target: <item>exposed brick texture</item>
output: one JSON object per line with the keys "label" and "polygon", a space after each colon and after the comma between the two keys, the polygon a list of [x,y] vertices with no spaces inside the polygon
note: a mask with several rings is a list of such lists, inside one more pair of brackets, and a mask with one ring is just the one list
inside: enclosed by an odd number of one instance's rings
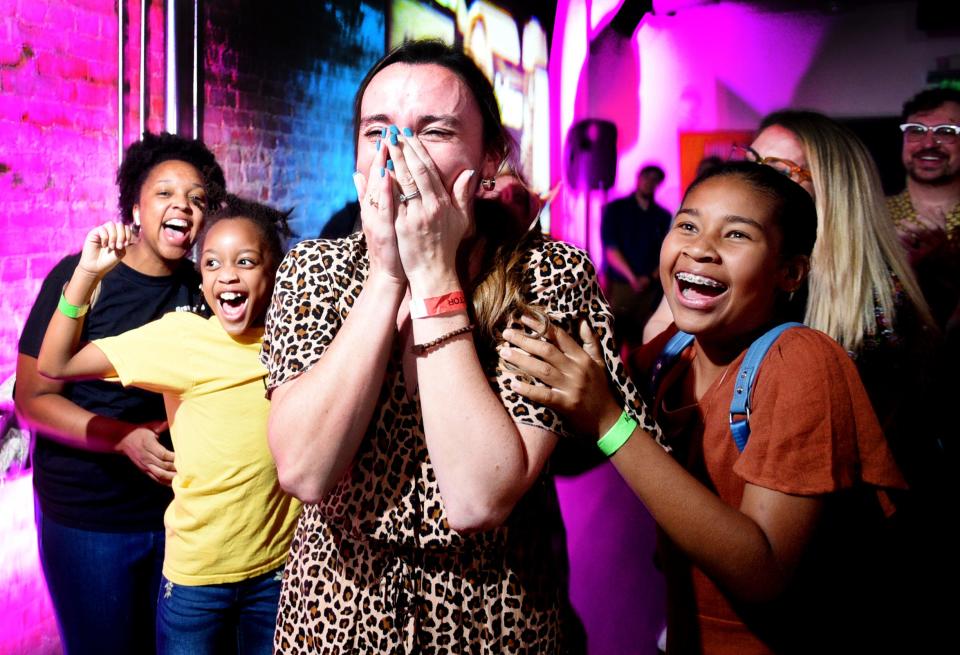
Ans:
{"label": "exposed brick texture", "polygon": [[[116,216],[116,191],[113,181],[117,164],[117,6],[114,0],[0,0],[0,349],[0,380],[14,371],[18,335],[43,277],[62,256],[77,249],[89,227]],[[302,238],[315,236],[329,216],[353,196],[352,96],[361,77],[384,50],[384,4],[336,0],[323,3],[291,3],[291,13],[279,14],[272,5],[234,0],[210,0],[204,3],[203,34],[204,114],[201,134],[223,163],[229,190],[285,208],[297,206],[293,226]],[[147,40],[147,129],[158,131],[163,128],[164,54],[164,3],[154,0],[149,5]],[[129,144],[139,133],[140,2],[126,1],[124,143]]]}
{"label": "exposed brick texture", "polygon": [[358,84],[371,64],[384,53],[384,21],[382,8],[371,4],[341,1],[322,3],[303,3],[281,24],[271,15],[275,10],[266,3],[228,2],[209,3],[206,26],[204,140],[214,148],[234,192],[284,208],[297,207],[291,225],[301,238],[315,237],[330,215],[355,196],[351,177],[353,170],[352,100]]}
{"label": "exposed brick texture", "polygon": [[0,285],[0,377],[5,378],[13,372],[19,331],[44,276],[60,257],[77,248],[86,229],[115,215],[115,195],[112,182],[117,162],[117,23],[115,1],[77,2],[58,0],[2,0],[0,38]]}

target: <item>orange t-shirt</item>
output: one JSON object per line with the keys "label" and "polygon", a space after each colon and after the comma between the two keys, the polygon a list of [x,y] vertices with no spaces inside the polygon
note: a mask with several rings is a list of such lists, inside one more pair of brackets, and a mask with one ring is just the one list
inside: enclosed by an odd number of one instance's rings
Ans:
{"label": "orange t-shirt", "polygon": [[[862,602],[875,569],[860,574],[871,535],[881,530],[885,496],[876,489],[905,486],[851,359],[834,341],[821,332],[804,327],[787,330],[768,351],[753,384],[749,440],[742,454],[737,449],[729,429],[729,410],[737,371],[746,351],[735,360],[695,405],[671,409],[672,392],[688,372],[695,353],[692,347],[683,352],[661,382],[654,405],[655,416],[681,464],[730,506],[739,507],[746,482],[792,495],[829,495],[817,530],[790,588],[777,602],[748,606],[729,597],[664,537],[661,545],[668,590],[668,653],[717,653],[828,652],[849,636],[851,643],[863,645],[855,615],[877,615]],[[640,382],[675,329],[670,329],[631,358]]]}

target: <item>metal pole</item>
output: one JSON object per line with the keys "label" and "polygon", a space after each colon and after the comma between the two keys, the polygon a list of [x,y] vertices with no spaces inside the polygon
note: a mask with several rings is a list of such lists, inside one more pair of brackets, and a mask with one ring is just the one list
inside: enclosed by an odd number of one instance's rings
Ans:
{"label": "metal pole", "polygon": [[165,91],[165,130],[173,134],[178,133],[177,59],[176,10],[176,0],[166,0],[166,68]]}
{"label": "metal pole", "polygon": [[124,41],[123,37],[124,11],[124,0],[118,0],[118,72],[117,88],[118,110],[118,124],[117,128],[118,136],[118,165],[122,163],[124,144],[124,96],[123,92],[124,72]]}
{"label": "metal pole", "polygon": [[140,19],[140,64],[139,87],[139,131],[140,139],[144,135],[146,124],[146,88],[147,83],[146,74],[146,45],[147,22],[148,0],[141,0]]}
{"label": "metal pole", "polygon": [[194,0],[193,29],[193,86],[192,119],[192,137],[199,140],[201,137],[199,126],[199,113],[198,109],[200,100],[199,75],[199,0]]}

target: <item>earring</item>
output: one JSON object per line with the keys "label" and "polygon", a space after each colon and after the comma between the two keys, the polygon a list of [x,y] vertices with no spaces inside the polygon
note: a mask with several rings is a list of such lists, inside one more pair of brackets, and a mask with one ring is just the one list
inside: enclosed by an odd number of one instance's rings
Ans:
{"label": "earring", "polygon": [[138,227],[140,226],[140,217],[138,209],[134,209],[132,213],[134,225]]}
{"label": "earring", "polygon": [[483,189],[487,191],[491,191],[495,190],[496,182],[495,178],[481,178],[480,184]]}

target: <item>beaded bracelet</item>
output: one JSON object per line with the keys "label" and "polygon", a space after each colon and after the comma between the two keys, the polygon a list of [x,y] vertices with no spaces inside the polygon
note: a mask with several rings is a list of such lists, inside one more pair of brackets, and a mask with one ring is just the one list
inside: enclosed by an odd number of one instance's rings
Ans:
{"label": "beaded bracelet", "polygon": [[615,424],[597,441],[597,445],[603,454],[608,457],[613,456],[626,442],[631,436],[638,425],[636,421],[624,410]]}
{"label": "beaded bracelet", "polygon": [[424,354],[429,350],[441,344],[446,341],[462,334],[468,333],[476,327],[472,324],[467,325],[442,335],[432,340],[422,344],[414,344],[411,349],[414,355],[420,356]]}

